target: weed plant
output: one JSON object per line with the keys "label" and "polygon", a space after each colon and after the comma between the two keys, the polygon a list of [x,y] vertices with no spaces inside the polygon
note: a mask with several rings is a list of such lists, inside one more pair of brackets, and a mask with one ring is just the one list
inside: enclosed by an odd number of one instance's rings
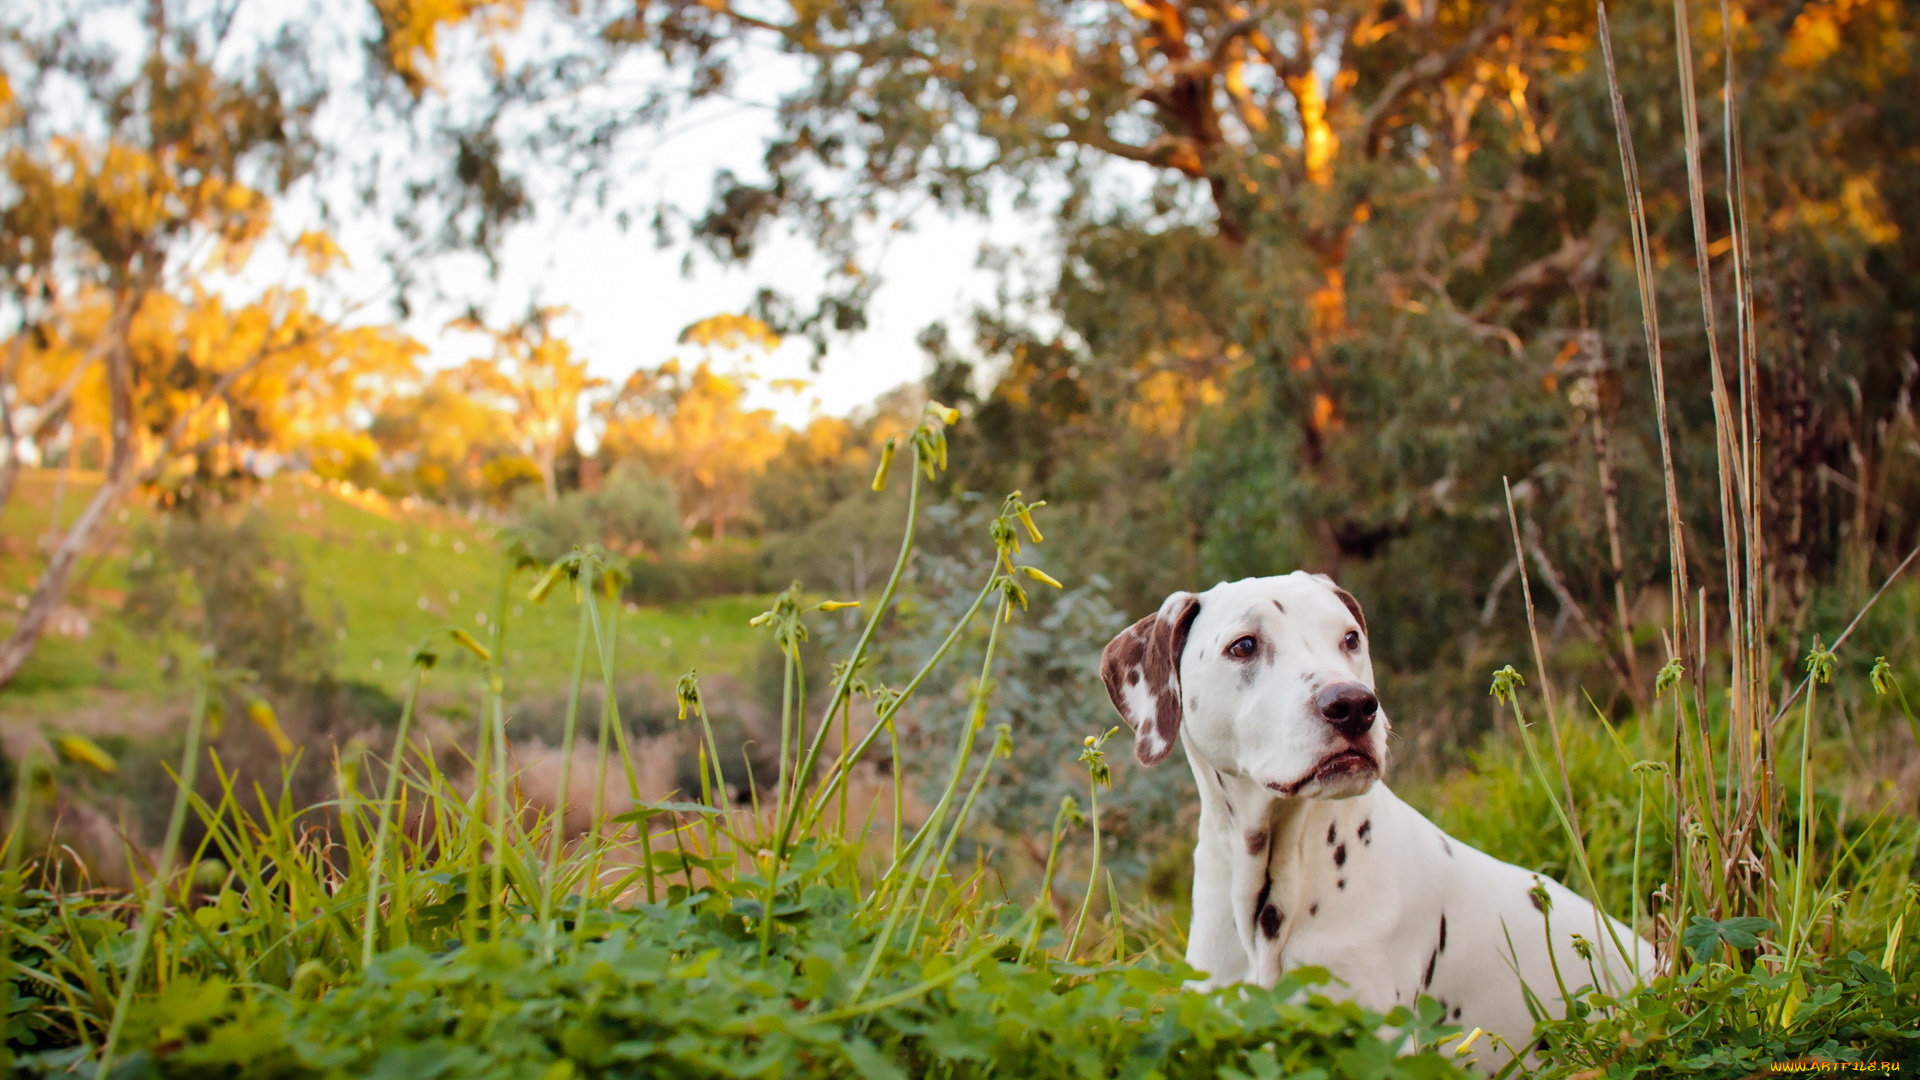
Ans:
{"label": "weed plant", "polygon": [[[1530,694],[1526,676],[1510,666],[1495,674],[1492,692],[1510,710],[1526,777],[1482,806],[1553,823],[1563,838],[1557,860],[1568,882],[1650,929],[1662,957],[1661,967],[1625,993],[1580,992],[1563,1018],[1540,1017],[1540,1074],[1555,1077],[1747,1076],[1790,1062],[1861,1063],[1888,1070],[1920,1065],[1920,969],[1904,939],[1920,893],[1912,878],[1920,843],[1915,821],[1880,812],[1861,819],[1821,790],[1822,710],[1841,649],[1869,609],[1920,553],[1909,554],[1830,646],[1815,637],[1796,685],[1775,686],[1777,642],[1766,619],[1773,580],[1763,519],[1765,462],[1757,435],[1761,374],[1740,157],[1735,66],[1724,6],[1725,216],[1731,227],[1733,348],[1724,359],[1713,279],[1688,4],[1673,0],[1681,107],[1712,398],[1719,498],[1710,515],[1679,505],[1652,256],[1626,106],[1618,89],[1604,3],[1599,28],[1623,170],[1665,480],[1670,566],[1669,624],[1661,634],[1669,658],[1655,677],[1650,706],[1629,731],[1616,730],[1595,712],[1603,737],[1562,716],[1536,630]],[[1516,564],[1532,630],[1534,614],[1519,525],[1509,496]],[[1697,550],[1688,512],[1719,525],[1718,549]],[[1902,695],[1890,663],[1880,657],[1869,673],[1876,694]],[[1715,604],[1693,573],[1714,573]]]}
{"label": "weed plant", "polygon": [[[1049,575],[1019,560],[1023,543],[1041,540],[1031,505],[1012,494],[988,525],[994,553],[970,605],[903,686],[877,685],[864,672],[913,551],[922,486],[944,467],[947,412],[934,408],[905,439],[912,461],[906,527],[892,572],[823,690],[808,686],[803,650],[817,614],[855,605],[784,593],[756,620],[784,660],[776,774],[738,782],[721,756],[696,675],[679,681],[678,716],[698,730],[699,791],[661,802],[641,800],[617,692],[619,569],[599,549],[577,549],[540,571],[524,600],[574,605],[577,642],[560,736],[562,769],[587,745],[600,774],[625,778],[635,809],[610,817],[593,795],[586,832],[568,833],[564,775],[559,806],[535,809],[520,794],[508,742],[502,653],[525,576],[504,570],[484,638],[451,628],[420,646],[385,761],[344,750],[332,762],[335,797],[310,807],[287,795],[247,797],[208,741],[230,694],[250,703],[246,721],[274,722],[245,671],[202,665],[161,851],[131,893],[38,874],[20,825],[49,793],[49,762],[23,762],[6,853],[0,944],[9,1065],[18,1075],[115,1077],[1044,1076],[1424,1078],[1459,1075],[1455,1063],[1430,1045],[1446,1031],[1436,1005],[1382,1017],[1319,993],[1323,973],[1300,970],[1274,988],[1203,995],[1181,989],[1193,972],[1162,958],[1156,937],[1083,905],[1065,926],[1052,903],[1061,846],[1077,821],[1098,828],[1100,788],[1110,779],[1096,732],[1078,749],[1087,774],[1086,813],[1070,798],[1053,817],[1047,871],[1029,902],[1004,895],[983,865],[953,859],[991,772],[1013,753],[1017,732],[986,724],[1002,638]],[[944,663],[973,669],[944,789],[915,827],[904,828],[896,716]],[[481,703],[471,786],[458,785],[414,724],[420,692],[450,649],[477,660]],[[850,776],[866,756],[892,753],[892,824],[850,820]],[[856,698],[877,718],[864,733],[851,728]],[[601,678],[598,710],[582,709],[590,671]],[[215,777],[214,797],[193,795],[201,769]],[[199,821],[205,840],[184,848],[188,818]],[[75,760],[99,751],[75,740],[61,746]],[[1077,889],[1092,898],[1099,868]]]}

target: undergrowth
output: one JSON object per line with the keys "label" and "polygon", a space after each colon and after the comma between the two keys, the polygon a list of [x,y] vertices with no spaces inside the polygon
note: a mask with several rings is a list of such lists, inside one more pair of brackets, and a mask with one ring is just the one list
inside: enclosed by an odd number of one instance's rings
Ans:
{"label": "undergrowth", "polygon": [[[1323,972],[1299,970],[1272,990],[1183,991],[1193,972],[1166,956],[1152,928],[1091,909],[1114,885],[1095,865],[1084,882],[1058,882],[1058,854],[1070,828],[1098,825],[1099,791],[1110,779],[1099,737],[1078,749],[1088,777],[1085,807],[1069,798],[1054,813],[1047,872],[1025,902],[1005,894],[985,867],[952,858],[992,769],[1013,754],[1017,732],[985,726],[1002,634],[1051,576],[1019,560],[1023,544],[1041,540],[1032,505],[1010,495],[988,526],[995,558],[968,607],[904,686],[872,682],[866,661],[911,559],[922,484],[944,467],[947,412],[934,408],[906,438],[911,470],[906,529],[892,575],[864,614],[864,627],[811,709],[803,651],[813,617],[857,603],[813,602],[791,588],[756,620],[784,660],[776,776],[728,777],[695,675],[678,685],[680,715],[699,732],[699,790],[674,801],[641,800],[615,686],[620,570],[598,549],[503,573],[483,639],[452,627],[420,647],[388,755],[346,749],[332,763],[334,796],[315,806],[244,790],[206,741],[219,722],[277,723],[249,673],[204,660],[180,764],[178,793],[159,854],[132,893],[80,888],[69,864],[32,857],[21,825],[50,793],[52,762],[23,761],[6,855],[0,1014],[9,1017],[5,1052],[18,1074],[110,1077],[1045,1076],[1422,1078],[1457,1075],[1437,1005],[1380,1016],[1322,994]],[[611,816],[595,794],[584,832],[569,832],[564,772],[557,807],[533,807],[520,793],[507,737],[503,664],[514,601],[562,603],[572,597],[577,635],[559,760],[589,746],[599,774],[626,782],[635,809]],[[972,703],[953,730],[948,782],[919,822],[907,829],[894,718],[941,665],[965,663],[975,674],[952,682]],[[478,660],[480,708],[469,784],[452,778],[413,724],[421,687],[450,649]],[[852,821],[850,787],[860,761],[892,754],[889,822]],[[580,709],[590,668],[603,680],[597,713]],[[1063,919],[1053,901],[1056,888],[1086,898]],[[100,751],[71,737],[58,745],[72,761]],[[216,779],[212,798],[193,796],[201,769]],[[205,839],[184,848],[189,816]],[[856,699],[872,720],[852,726]]]}

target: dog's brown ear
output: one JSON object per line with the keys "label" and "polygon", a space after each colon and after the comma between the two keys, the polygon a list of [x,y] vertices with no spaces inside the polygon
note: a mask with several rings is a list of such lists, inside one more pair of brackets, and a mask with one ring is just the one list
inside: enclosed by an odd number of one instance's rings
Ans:
{"label": "dog's brown ear", "polygon": [[1102,652],[1101,673],[1113,704],[1135,734],[1135,756],[1145,765],[1154,765],[1167,757],[1177,739],[1183,711],[1179,665],[1193,622],[1200,610],[1200,598],[1189,592],[1177,592],[1168,597],[1158,612],[1143,618],[1114,638]]}
{"label": "dog's brown ear", "polygon": [[1356,598],[1349,592],[1335,583],[1330,576],[1323,574],[1312,575],[1325,582],[1346,607],[1359,625],[1362,632],[1367,633],[1366,620],[1362,609]]}

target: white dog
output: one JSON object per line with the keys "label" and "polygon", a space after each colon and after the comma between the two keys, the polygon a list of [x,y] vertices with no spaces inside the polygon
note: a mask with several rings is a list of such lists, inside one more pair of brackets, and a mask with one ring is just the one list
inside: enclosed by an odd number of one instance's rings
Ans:
{"label": "white dog", "polygon": [[1359,1003],[1381,1012],[1430,994],[1464,1030],[1482,1028],[1522,1055],[1530,1049],[1533,1025],[1522,984],[1555,1016],[1563,1011],[1560,986],[1623,991],[1653,964],[1653,951],[1639,936],[1566,888],[1452,839],[1380,783],[1386,765],[1388,721],[1377,705],[1364,616],[1356,599],[1325,576],[1298,573],[1219,584],[1202,594],[1179,592],[1113,640],[1103,653],[1102,674],[1114,704],[1136,734],[1135,753],[1143,764],[1157,764],[1181,740],[1199,788],[1200,808],[1187,961],[1206,975],[1202,988],[1247,981],[1271,987],[1284,972],[1303,965],[1327,968]]}

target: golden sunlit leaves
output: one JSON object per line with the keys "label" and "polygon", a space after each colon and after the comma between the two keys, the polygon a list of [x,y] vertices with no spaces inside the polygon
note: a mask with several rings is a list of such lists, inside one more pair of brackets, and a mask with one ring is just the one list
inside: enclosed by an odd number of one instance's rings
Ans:
{"label": "golden sunlit leaves", "polygon": [[[441,31],[471,20],[489,37],[516,24],[524,5],[518,0],[494,2],[487,0],[372,0],[382,26],[382,52],[389,66],[416,98],[435,85]],[[492,53],[496,71],[505,67],[497,46]]]}
{"label": "golden sunlit leaves", "polygon": [[292,245],[293,252],[304,260],[309,272],[317,276],[324,274],[336,265],[343,266],[349,264],[345,255],[329,233],[322,231],[309,231],[301,234]]}
{"label": "golden sunlit leaves", "polygon": [[586,360],[574,358],[570,344],[553,333],[552,323],[566,313],[562,307],[536,309],[504,330],[489,330],[470,316],[454,322],[458,327],[487,333],[496,343],[492,358],[473,360],[459,370],[459,386],[481,404],[491,408],[510,433],[510,439],[534,465],[549,503],[558,498],[557,469],[559,456],[574,443],[583,393],[606,383],[588,373]]}
{"label": "golden sunlit leaves", "polygon": [[781,337],[760,319],[745,314],[719,314],[696,321],[682,330],[678,340],[683,344],[692,344],[711,349],[736,350],[748,349],[769,352],[779,348]]}
{"label": "golden sunlit leaves", "polygon": [[[162,292],[148,296],[127,327],[137,422],[133,434],[139,460],[164,475],[170,467],[191,472],[211,463],[219,473],[238,466],[244,456],[263,451],[328,461],[366,441],[353,422],[355,408],[375,404],[398,382],[413,377],[421,346],[388,326],[341,329],[311,310],[304,291],[272,291],[253,303],[234,306],[213,294],[196,289],[184,297]],[[63,391],[70,396],[71,418],[82,431],[103,432],[109,417],[107,386],[99,357],[109,344],[112,298],[101,289],[80,290],[46,320],[20,350],[15,392],[28,411],[53,402]],[[196,448],[178,461],[160,460],[168,434],[176,445]]]}
{"label": "golden sunlit leaves", "polygon": [[1887,220],[1885,207],[1873,176],[1848,176],[1843,182],[1840,202],[1848,224],[1870,244],[1879,245],[1891,243],[1901,235],[1898,226]]}
{"label": "golden sunlit leaves", "polygon": [[1791,67],[1804,69],[1818,64],[1838,50],[1841,42],[1838,13],[1834,4],[1810,4],[1801,11],[1792,24],[1781,58],[1782,62]]}
{"label": "golden sunlit leaves", "polygon": [[1221,356],[1208,356],[1211,350],[1195,347],[1178,366],[1152,371],[1136,383],[1125,410],[1126,421],[1133,430],[1161,439],[1173,438],[1186,431],[1190,420],[1205,410],[1221,405],[1226,399],[1227,386],[1247,367],[1247,356],[1237,345],[1228,345]]}
{"label": "golden sunlit leaves", "polygon": [[[688,525],[706,521],[715,540],[724,539],[729,522],[748,512],[751,483],[781,451],[786,442],[770,411],[744,408],[746,389],[743,379],[717,372],[705,361],[689,369],[674,360],[657,368],[636,372],[606,409],[605,447],[616,457],[638,457],[672,484]],[[837,433],[823,428],[820,437],[831,440]]]}
{"label": "golden sunlit leaves", "polygon": [[1868,245],[1885,245],[1899,239],[1899,226],[1888,219],[1886,206],[1879,192],[1876,178],[1871,175],[1848,175],[1842,181],[1838,199],[1825,200],[1804,198],[1779,207],[1768,219],[1768,226],[1778,233],[1796,226],[1823,232],[1841,224]]}

